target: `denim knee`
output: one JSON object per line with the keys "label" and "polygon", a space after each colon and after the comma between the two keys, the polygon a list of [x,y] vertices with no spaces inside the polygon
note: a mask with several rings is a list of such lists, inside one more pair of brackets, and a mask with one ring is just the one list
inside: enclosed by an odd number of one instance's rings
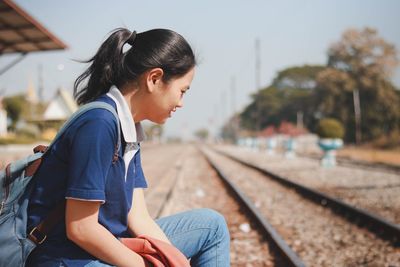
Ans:
{"label": "denim knee", "polygon": [[226,221],[223,215],[216,211],[212,209],[207,208],[203,208],[198,210],[199,214],[202,218],[204,220],[210,223],[212,228],[216,230],[216,234],[219,238],[220,239],[225,239],[225,238],[229,240],[229,233]]}

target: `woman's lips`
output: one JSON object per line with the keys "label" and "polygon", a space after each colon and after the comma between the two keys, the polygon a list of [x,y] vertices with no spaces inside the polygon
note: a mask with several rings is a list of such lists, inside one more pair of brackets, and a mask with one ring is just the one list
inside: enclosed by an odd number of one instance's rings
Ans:
{"label": "woman's lips", "polygon": [[176,108],[172,109],[169,113],[169,117],[171,117],[173,112],[177,111],[176,110]]}

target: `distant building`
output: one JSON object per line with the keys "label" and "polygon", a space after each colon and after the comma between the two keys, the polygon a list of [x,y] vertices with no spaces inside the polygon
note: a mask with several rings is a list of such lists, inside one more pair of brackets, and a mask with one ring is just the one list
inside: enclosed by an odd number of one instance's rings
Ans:
{"label": "distant building", "polygon": [[34,119],[28,121],[38,126],[40,130],[42,138],[50,141],[54,138],[57,132],[64,123],[78,108],[78,107],[71,93],[64,89],[60,88],[52,99],[47,105],[42,113]]}
{"label": "distant building", "polygon": [[56,94],[50,102],[45,111],[43,115],[43,121],[65,121],[76,111],[78,107],[72,95],[66,90],[62,88],[58,89]]}
{"label": "distant building", "polygon": [[7,113],[4,109],[2,105],[2,98],[0,95],[0,137],[3,136],[7,135]]}
{"label": "distant building", "polygon": [[[32,52],[41,51],[62,50],[67,48],[67,46],[34,18],[20,7],[13,0],[0,0],[0,49],[0,57],[7,54],[20,55],[6,65],[6,67],[1,66],[0,76]],[[41,116],[41,109],[37,109],[40,103],[32,83],[30,83],[27,92],[27,100],[29,104],[29,114],[27,117],[29,121],[40,125],[42,123]],[[0,136],[7,135],[7,114],[2,105],[0,96]],[[73,106],[69,103],[65,109],[65,113]],[[70,103],[70,100],[65,101]]]}
{"label": "distant building", "polygon": [[26,99],[29,103],[33,104],[37,104],[39,101],[36,91],[36,90],[31,79],[29,79],[28,86],[26,92]]}

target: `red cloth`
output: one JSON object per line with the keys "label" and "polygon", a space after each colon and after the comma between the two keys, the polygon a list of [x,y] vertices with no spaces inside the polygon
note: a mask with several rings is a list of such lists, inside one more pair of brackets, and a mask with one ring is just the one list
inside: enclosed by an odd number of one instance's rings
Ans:
{"label": "red cloth", "polygon": [[165,242],[148,236],[143,235],[135,238],[121,238],[120,241],[126,246],[143,257],[146,260],[151,263],[156,267],[190,267],[190,263],[182,253],[178,249],[171,245]]}

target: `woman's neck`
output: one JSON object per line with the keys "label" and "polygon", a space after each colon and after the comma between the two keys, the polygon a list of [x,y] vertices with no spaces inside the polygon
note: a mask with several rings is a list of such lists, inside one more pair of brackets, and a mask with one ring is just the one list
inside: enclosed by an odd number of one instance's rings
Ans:
{"label": "woman's neck", "polygon": [[142,109],[141,101],[143,97],[141,93],[140,92],[139,88],[132,86],[125,86],[120,89],[122,94],[126,101],[128,105],[131,112],[132,117],[135,123],[141,121],[145,119]]}

